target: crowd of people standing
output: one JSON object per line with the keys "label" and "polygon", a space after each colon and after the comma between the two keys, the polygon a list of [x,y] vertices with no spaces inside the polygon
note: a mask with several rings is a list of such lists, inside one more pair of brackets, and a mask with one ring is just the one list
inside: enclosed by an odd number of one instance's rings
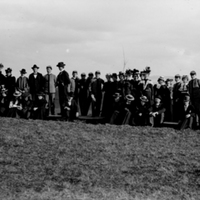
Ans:
{"label": "crowd of people standing", "polygon": [[47,73],[43,76],[39,71],[39,67],[34,64],[32,68],[33,72],[28,77],[25,69],[20,70],[20,76],[16,79],[12,74],[12,69],[8,68],[5,71],[5,77],[2,72],[4,66],[0,63],[0,116],[9,117],[15,117],[29,119],[44,119],[49,115],[55,115],[55,95],[58,87],[60,110],[60,114],[62,118],[68,121],[72,121],[80,115],[87,116],[91,105],[92,117],[104,117],[106,123],[117,124],[124,124],[144,126],[162,126],[164,121],[171,122],[177,122],[180,129],[199,127],[200,111],[200,80],[197,79],[195,70],[190,72],[191,80],[188,75],[183,75],[175,74],[174,79],[166,79],[160,75],[156,84],[153,84],[149,77],[151,72],[150,66],[141,71],[135,69],[117,73],[110,74],[106,74],[106,81],[102,80],[100,71],[92,72],[87,75],[84,72],[79,79],[77,71],[73,71],[71,78],[65,68],[65,64],[60,61],[57,65],[60,72],[57,76],[52,73],[52,66],[46,66]]}

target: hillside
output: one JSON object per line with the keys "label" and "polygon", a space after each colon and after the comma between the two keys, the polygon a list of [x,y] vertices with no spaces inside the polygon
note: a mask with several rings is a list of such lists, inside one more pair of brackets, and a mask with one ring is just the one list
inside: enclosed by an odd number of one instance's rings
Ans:
{"label": "hillside", "polygon": [[200,199],[200,137],[199,132],[189,131],[180,132],[173,129],[162,128],[164,129],[123,126],[99,125],[89,125],[89,124],[31,120],[27,121],[14,119],[2,118],[0,120],[0,199],[4,200],[37,200],[96,199],[115,200],[130,199],[137,200],[142,199],[149,200],[160,199],[165,200]]}

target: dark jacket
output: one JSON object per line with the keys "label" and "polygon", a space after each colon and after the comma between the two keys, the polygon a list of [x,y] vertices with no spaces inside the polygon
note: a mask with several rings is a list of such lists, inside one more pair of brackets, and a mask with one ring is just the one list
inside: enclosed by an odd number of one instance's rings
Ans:
{"label": "dark jacket", "polygon": [[45,80],[42,74],[41,73],[37,73],[37,77],[35,79],[34,74],[33,72],[31,75],[30,73],[29,80],[30,93],[32,94],[36,94],[40,92],[44,92]]}
{"label": "dark jacket", "polygon": [[194,106],[190,104],[185,111],[184,104],[183,107],[182,105],[180,109],[179,118],[180,120],[184,120],[187,114],[191,114],[189,115],[194,116],[195,115],[195,111]]}
{"label": "dark jacket", "polygon": [[4,84],[5,84],[5,77],[2,73],[1,71],[0,74],[0,86]]}
{"label": "dark jacket", "polygon": [[69,76],[69,75],[64,69],[63,71],[59,73],[57,77],[57,81],[55,82],[57,82],[57,86],[60,87],[68,86],[71,82]]}
{"label": "dark jacket", "polygon": [[9,89],[8,90],[8,95],[9,99],[10,99],[15,91],[16,82],[16,78],[13,76],[6,76],[5,79],[5,88]]}
{"label": "dark jacket", "polygon": [[98,79],[94,79],[94,80],[91,84],[91,94],[92,94],[96,97],[102,97],[102,91],[104,83],[103,79],[99,78]]}

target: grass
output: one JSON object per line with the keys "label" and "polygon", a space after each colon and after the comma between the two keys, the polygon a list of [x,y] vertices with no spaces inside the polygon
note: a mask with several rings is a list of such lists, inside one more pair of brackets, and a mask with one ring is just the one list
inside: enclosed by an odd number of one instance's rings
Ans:
{"label": "grass", "polygon": [[191,131],[187,130],[182,132],[168,128],[135,127],[125,126],[97,125],[92,125],[81,123],[73,123],[49,121],[29,120],[30,121],[5,118],[0,118],[0,199],[4,200],[51,200],[78,199],[123,200],[127,199],[138,200],[151,200],[158,199],[167,200],[200,199],[200,135],[198,131]]}

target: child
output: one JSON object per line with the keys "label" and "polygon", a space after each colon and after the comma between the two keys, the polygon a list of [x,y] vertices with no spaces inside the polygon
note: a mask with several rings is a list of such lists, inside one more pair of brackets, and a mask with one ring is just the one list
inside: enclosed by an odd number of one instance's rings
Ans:
{"label": "child", "polygon": [[193,119],[195,115],[195,111],[194,107],[190,104],[190,96],[188,95],[186,95],[183,100],[183,104],[180,108],[179,123],[179,129],[182,130],[186,128],[192,128],[193,123]]}
{"label": "child", "polygon": [[64,116],[66,121],[73,121],[79,116],[77,103],[76,102],[73,98],[73,92],[70,92],[68,96],[68,98],[64,105]]}
{"label": "child", "polygon": [[161,97],[159,96],[155,98],[153,106],[150,109],[150,114],[149,112],[150,118],[150,122],[153,127],[161,127],[164,120],[164,114],[166,110],[161,101]]}
{"label": "child", "polygon": [[142,96],[141,95],[140,100],[139,104],[136,106],[136,110],[134,120],[135,125],[141,126],[145,126],[149,124],[149,109],[148,100],[146,96]]}

